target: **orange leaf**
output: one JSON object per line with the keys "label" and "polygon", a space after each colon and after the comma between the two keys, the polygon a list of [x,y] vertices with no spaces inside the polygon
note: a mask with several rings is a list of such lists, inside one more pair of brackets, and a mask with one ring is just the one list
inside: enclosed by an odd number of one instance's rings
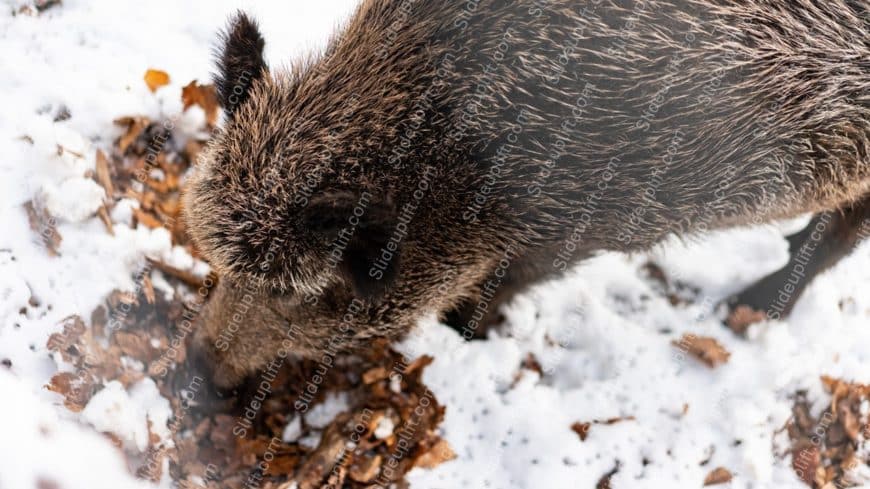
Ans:
{"label": "orange leaf", "polygon": [[165,72],[160,70],[148,69],[144,76],[144,80],[146,84],[152,93],[156,91],[159,87],[167,85],[169,83],[170,79],[169,75]]}

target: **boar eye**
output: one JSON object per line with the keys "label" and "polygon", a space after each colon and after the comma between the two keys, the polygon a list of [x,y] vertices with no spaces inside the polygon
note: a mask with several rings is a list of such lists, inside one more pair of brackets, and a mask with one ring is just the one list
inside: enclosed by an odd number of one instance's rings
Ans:
{"label": "boar eye", "polygon": [[239,230],[244,231],[251,231],[254,226],[254,216],[251,216],[249,212],[235,211],[231,213],[230,218],[231,222],[237,226]]}
{"label": "boar eye", "polygon": [[[376,268],[372,267],[387,245],[397,223],[397,213],[395,204],[389,196],[378,195],[374,192],[363,191],[359,192],[338,191],[323,193],[312,199],[306,208],[304,220],[307,229],[319,237],[322,242],[340,245],[341,262],[338,269],[344,281],[350,285],[357,296],[368,301],[380,300],[387,292],[395,280],[399,266],[400,250],[390,250],[390,259]],[[331,253],[333,246],[328,246],[327,253]]]}

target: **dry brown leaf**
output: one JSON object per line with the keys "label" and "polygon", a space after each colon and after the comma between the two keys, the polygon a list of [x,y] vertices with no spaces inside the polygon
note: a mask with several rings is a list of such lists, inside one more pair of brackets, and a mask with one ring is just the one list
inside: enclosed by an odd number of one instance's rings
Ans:
{"label": "dry brown leaf", "polygon": [[348,470],[345,465],[336,465],[331,471],[329,476],[326,480],[324,485],[320,488],[337,488],[344,487],[344,482],[346,478]]}
{"label": "dry brown leaf", "polygon": [[340,420],[336,420],[325,430],[317,447],[311,455],[298,470],[296,478],[299,484],[299,489],[309,489],[320,488],[323,480],[332,469],[336,461],[338,461],[345,448],[345,436],[341,431],[341,426],[347,419],[347,415]]}
{"label": "dry brown leaf", "polygon": [[115,143],[120,153],[123,155],[130,146],[148,126],[150,122],[148,118],[140,116],[138,117],[122,117],[113,121],[115,125],[123,126],[127,129],[125,132]]}
{"label": "dry brown leaf", "polygon": [[167,85],[170,81],[169,74],[161,70],[152,69],[148,69],[144,75],[144,80],[149,89],[153,93],[160,87]]}
{"label": "dry brown leaf", "polygon": [[540,363],[533,353],[529,352],[521,363],[521,368],[527,369],[535,372],[542,376],[544,375],[544,370]]}
{"label": "dry brown leaf", "polygon": [[836,409],[839,400],[849,395],[854,395],[860,397],[870,397],[870,385],[848,382],[825,375],[820,378],[827,391],[832,394],[832,409]]}
{"label": "dry brown leaf", "polygon": [[810,487],[815,487],[814,483],[816,478],[817,469],[820,468],[821,460],[821,456],[819,448],[815,446],[808,446],[801,448],[795,448],[792,452],[792,466],[797,476]]}
{"label": "dry brown leaf", "polygon": [[362,375],[362,379],[365,384],[371,384],[378,381],[386,379],[389,375],[389,371],[385,367],[381,366],[378,366],[367,371]]}
{"label": "dry brown leaf", "polygon": [[80,152],[71,150],[57,143],[56,148],[57,152],[55,153],[59,156],[63,156],[63,154],[70,154],[80,159],[84,159],[84,155]]}
{"label": "dry brown leaf", "polygon": [[843,429],[851,441],[856,442],[860,441],[862,431],[865,429],[859,419],[859,415],[854,412],[849,405],[843,403],[837,413],[838,417],[841,423]]}
{"label": "dry brown leaf", "polygon": [[[155,482],[159,482],[163,474],[163,461],[166,456],[166,448],[157,448],[152,445],[157,442],[150,439],[150,445],[146,453],[146,459],[149,463],[141,466],[136,472],[137,477]],[[151,432],[151,421],[148,419],[149,429],[149,437],[154,436]],[[156,439],[159,441],[159,437]]]}
{"label": "dry brown leaf", "polygon": [[145,274],[142,279],[142,290],[148,304],[155,304],[155,293],[151,279],[150,274]]}
{"label": "dry brown leaf", "polygon": [[141,332],[116,331],[113,336],[113,340],[118,346],[123,354],[136,359],[144,361],[150,361],[154,356],[154,352],[150,345],[148,337]]}
{"label": "dry brown leaf", "polygon": [[164,194],[172,192],[178,189],[179,179],[174,173],[166,173],[163,180],[151,179],[146,179],[144,183],[156,192]]}
{"label": "dry brown leaf", "polygon": [[96,152],[95,173],[95,180],[104,188],[108,201],[111,203],[114,197],[114,187],[112,182],[110,169],[109,169],[106,155],[99,148]]}
{"label": "dry brown leaf", "polygon": [[264,474],[268,476],[285,476],[292,475],[300,460],[301,450],[296,446],[283,443],[276,439],[270,439],[262,437],[253,440],[243,439],[237,439],[237,451],[245,465],[250,466],[256,465],[266,453],[270,453],[268,464]]}
{"label": "dry brown leaf", "polygon": [[416,359],[404,369],[404,375],[410,375],[417,371],[422,369],[429,365],[434,359],[432,356],[426,355],[422,355]]}
{"label": "dry brown leaf", "polygon": [[[76,360],[73,355],[69,350],[80,342],[86,331],[86,327],[80,316],[74,315],[63,318],[63,328],[61,333],[54,333],[50,335],[46,345],[47,350],[61,353],[63,360],[67,362],[72,363]],[[81,352],[75,352],[76,354]]]}
{"label": "dry brown leaf", "polygon": [[604,420],[596,420],[595,423],[602,424],[610,425],[625,421],[634,421],[637,419],[633,416],[617,416],[619,417],[608,418]]}
{"label": "dry brown leaf", "polygon": [[108,213],[107,206],[104,204],[98,209],[97,214],[104,225],[107,231],[110,235],[114,236],[113,224],[110,217]]}
{"label": "dry brown leaf", "polygon": [[[199,277],[190,272],[183,270],[177,268],[156,260],[148,259],[149,263],[155,268],[166,274],[176,278],[191,287],[197,289],[203,286],[206,277]],[[212,277],[212,281],[216,283],[216,277]]]}
{"label": "dry brown leaf", "polygon": [[50,255],[55,256],[59,255],[58,249],[62,241],[62,237],[57,230],[55,220],[43,206],[35,204],[32,200],[25,203],[24,206],[27,213],[29,222],[31,229],[39,235],[41,241]]}
{"label": "dry brown leaf", "polygon": [[618,417],[609,418],[602,420],[594,420],[591,422],[576,422],[571,425],[571,429],[580,437],[581,441],[585,441],[588,436],[592,424],[599,424],[610,425],[625,421],[633,421],[637,418],[633,416],[620,416]]}
{"label": "dry brown leaf", "polygon": [[369,483],[379,474],[382,463],[382,459],[381,455],[377,455],[374,457],[355,457],[354,463],[350,467],[348,473],[349,477],[355,481],[362,483]]}
{"label": "dry brown leaf", "polygon": [[414,466],[427,469],[431,469],[447,461],[454,460],[457,456],[446,440],[442,438],[437,441],[428,452],[423,454],[414,461]]}
{"label": "dry brown leaf", "polygon": [[180,213],[180,201],[177,197],[172,196],[165,198],[165,200],[158,202],[158,208],[160,212],[167,216],[177,217]]}
{"label": "dry brown leaf", "polygon": [[730,353],[714,338],[684,334],[679,341],[673,341],[672,344],[677,347],[686,351],[691,355],[704,363],[709,367],[713,368],[728,361]]}
{"label": "dry brown leaf", "polygon": [[157,202],[159,202],[159,198],[157,194],[150,190],[145,190],[141,195],[140,200],[140,208],[144,210],[150,211],[154,210]]}
{"label": "dry brown leaf", "polygon": [[209,125],[214,125],[217,120],[219,105],[214,85],[200,85],[196,80],[192,80],[189,84],[182,88],[182,94],[183,110],[187,110],[191,106],[196,105],[202,108],[206,115],[206,120]]}
{"label": "dry brown leaf", "polygon": [[571,425],[571,429],[580,437],[581,441],[585,441],[588,436],[589,431],[591,427],[591,423],[586,422],[586,423],[575,422],[575,423]]}
{"label": "dry brown leaf", "polygon": [[133,208],[133,213],[138,223],[140,223],[151,229],[162,227],[163,225],[158,219],[149,213],[137,208]]}
{"label": "dry brown leaf", "polygon": [[732,474],[726,469],[722,467],[718,467],[709,473],[706,477],[704,482],[704,486],[707,486],[721,484],[729,482],[732,480]]}
{"label": "dry brown leaf", "polygon": [[273,459],[269,464],[266,475],[275,476],[288,476],[293,474],[299,463],[300,458],[298,454],[292,453],[285,453],[281,454],[276,454]]}
{"label": "dry brown leaf", "polygon": [[748,306],[740,305],[731,312],[726,321],[728,327],[737,334],[744,335],[749,327],[752,325],[766,320],[766,314],[762,311],[757,311]]}
{"label": "dry brown leaf", "polygon": [[80,375],[73,372],[62,372],[53,376],[46,388],[51,391],[59,394],[64,397],[64,404],[70,411],[77,412],[82,411],[96,391],[96,385],[90,375],[85,372]]}

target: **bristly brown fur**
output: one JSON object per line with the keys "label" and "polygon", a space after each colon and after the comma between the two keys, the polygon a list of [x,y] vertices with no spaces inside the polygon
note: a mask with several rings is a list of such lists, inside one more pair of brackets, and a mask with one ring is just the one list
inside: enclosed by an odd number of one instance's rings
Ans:
{"label": "bristly brown fur", "polygon": [[[206,151],[189,183],[184,205],[192,237],[223,279],[219,298],[208,305],[199,335],[218,367],[222,384],[231,384],[269,360],[278,347],[269,326],[299,324],[307,333],[296,349],[305,355],[363,347],[374,337],[400,338],[427,312],[448,310],[478,293],[510,249],[509,281],[526,282],[554,276],[598,250],[646,250],[670,234],[689,236],[711,229],[758,223],[847,206],[870,192],[870,29],[866,2],[847,0],[724,0],[480,1],[366,0],[321,56],[283,72],[269,73],[262,58],[263,41],[253,22],[239,14],[225,37],[217,83],[222,102],[232,105],[233,81],[244,71],[257,74]],[[247,286],[260,290],[241,331],[226,352],[212,348]],[[375,280],[370,268],[387,247],[402,222],[405,227],[385,274]],[[353,297],[363,297],[365,306],[345,321]],[[342,265],[328,265],[338,243]],[[360,206],[365,209],[354,226],[348,221]]]}

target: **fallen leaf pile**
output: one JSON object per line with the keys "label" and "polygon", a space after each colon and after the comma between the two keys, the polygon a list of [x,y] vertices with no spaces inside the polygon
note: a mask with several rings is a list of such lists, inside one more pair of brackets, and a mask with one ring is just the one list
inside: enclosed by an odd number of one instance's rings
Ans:
{"label": "fallen leaf pile", "polygon": [[174,243],[188,247],[188,251],[195,252],[190,246],[180,221],[180,178],[193,163],[205,141],[189,140],[182,146],[161,123],[151,121],[145,117],[123,117],[113,121],[125,131],[115,143],[107,158],[98,153],[96,177],[104,173],[111,175],[109,180],[97,178],[97,182],[104,186],[109,197],[125,197],[135,199],[139,205],[134,211],[133,227],[143,225],[150,228],[165,227],[172,233]]}
{"label": "fallen leaf pile", "polygon": [[[118,292],[93,312],[89,328],[79,316],[66,319],[63,331],[50,336],[48,347],[76,369],[56,374],[46,388],[63,396],[65,407],[78,413],[105,384],[114,380],[128,387],[148,376],[153,379],[175,413],[170,425],[173,436],[171,443],[153,435],[146,455],[125,451],[132,471],[144,478],[159,480],[162,474],[151,467],[162,467],[164,458],[169,462],[169,477],[178,482],[206,481],[202,488],[237,488],[255,480],[264,488],[285,488],[296,482],[298,489],[328,487],[361,489],[376,484],[402,483],[403,475],[413,467],[432,468],[456,456],[436,431],[445,411],[420,380],[421,373],[432,358],[424,356],[411,363],[381,343],[363,356],[349,357],[330,369],[309,409],[313,408],[331,394],[341,393],[349,399],[348,407],[324,427],[308,425],[305,417],[295,406],[307,382],[315,375],[319,365],[313,361],[290,361],[270,384],[270,393],[250,421],[244,410],[252,405],[254,384],[240,389],[238,396],[198,403],[209,387],[204,379],[191,382],[185,368],[186,349],[181,347],[173,357],[173,368],[161,376],[161,366],[171,341],[184,333],[178,327],[186,306],[178,295],[171,301],[158,293],[150,304],[142,293],[138,298]],[[285,442],[282,438],[288,423],[297,425],[296,439]],[[321,439],[314,449],[299,441],[312,435]],[[117,443],[113,433],[105,434]]]}
{"label": "fallen leaf pile", "polygon": [[[198,155],[210,136],[211,122],[198,136],[183,138],[173,132],[174,122],[170,120],[153,121],[143,116],[129,116],[116,119],[113,123],[122,129],[122,133],[114,142],[107,154],[98,150],[96,156],[95,170],[91,176],[106,192],[107,200],[98,213],[109,233],[113,233],[113,224],[108,215],[121,199],[133,199],[136,203],[133,209],[131,227],[166,228],[170,233],[173,245],[183,246],[192,257],[199,258],[199,254],[188,237],[181,218],[180,184],[183,176],[195,162]],[[201,284],[202,278],[159,262],[151,262],[151,266],[196,288]],[[197,85],[195,81],[188,86],[195,85],[201,99],[215,97],[213,86]],[[185,109],[198,102],[185,103]]]}
{"label": "fallen leaf pile", "polygon": [[[76,316],[65,319],[62,331],[49,337],[48,349],[73,368],[55,375],[46,387],[62,396],[65,407],[78,413],[112,380],[127,388],[150,376],[174,412],[169,427],[172,439],[162,439],[149,425],[149,444],[145,454],[123,444],[115,433],[105,433],[125,455],[132,474],[155,481],[167,476],[183,487],[226,488],[251,487],[304,489],[326,487],[338,488],[405,487],[404,474],[415,467],[432,468],[456,456],[436,431],[445,411],[419,378],[432,358],[424,356],[412,362],[380,343],[361,356],[340,358],[326,374],[305,410],[297,406],[307,382],[317,375],[319,365],[315,361],[288,360],[269,384],[268,396],[259,403],[254,396],[263,379],[256,378],[227,398],[215,398],[207,379],[192,376],[186,361],[190,333],[182,328],[183,320],[202,306],[190,288],[216,282],[158,261],[152,261],[137,277],[137,293],[114,292],[91,315],[89,323]],[[173,245],[185,247],[194,257],[200,257],[187,236],[180,214],[180,182],[206,141],[195,139],[181,141],[161,122],[134,115],[114,121],[124,130],[107,155],[99,151],[93,177],[106,191],[107,199],[101,216],[108,232],[112,232],[111,210],[123,198],[137,202],[130,225],[169,229]],[[217,111],[213,87],[192,83],[184,88],[184,106],[201,105],[212,124]],[[347,400],[346,407],[325,424],[311,422],[304,413],[316,409],[326,399],[339,394]],[[150,274],[155,270],[162,272],[175,291],[167,296],[165,289],[155,290]],[[44,228],[48,219],[34,206],[30,216],[35,228]],[[291,426],[294,434],[284,436]]]}
{"label": "fallen leaf pile", "polygon": [[796,395],[792,418],[787,427],[791,445],[792,469],[809,486],[816,489],[837,489],[857,486],[866,481],[856,481],[852,479],[856,471],[862,468],[865,473],[870,463],[870,412],[866,409],[870,399],[870,385],[861,385],[823,376],[821,380],[831,397],[831,404],[817,417],[813,416],[805,392],[800,392]]}
{"label": "fallen leaf pile", "polygon": [[[136,298],[131,294],[117,291],[109,296],[104,306],[100,306],[92,312],[89,328],[79,316],[68,317],[64,322],[62,332],[51,335],[47,343],[48,350],[59,354],[64,361],[75,367],[75,372],[62,372],[54,376],[47,388],[64,396],[64,406],[75,412],[81,411],[94,394],[104,387],[105,383],[114,380],[127,387],[149,376],[153,377],[160,387],[155,361],[167,351],[171,338],[181,335],[174,326],[181,318],[184,307],[182,300],[166,301],[162,295],[155,296],[154,304],[145,309],[140,303],[144,296]],[[180,349],[176,361],[184,362],[184,350]]]}

